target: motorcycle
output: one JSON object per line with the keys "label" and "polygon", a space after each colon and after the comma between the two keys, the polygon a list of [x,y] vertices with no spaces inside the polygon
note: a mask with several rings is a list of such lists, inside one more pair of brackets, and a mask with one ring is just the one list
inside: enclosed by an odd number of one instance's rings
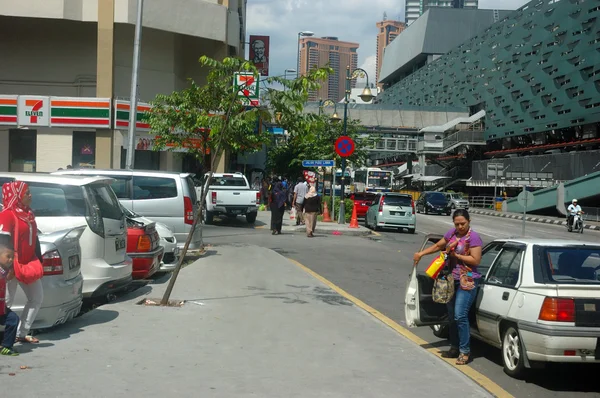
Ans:
{"label": "motorcycle", "polygon": [[583,218],[583,216],[581,212],[579,212],[573,216],[573,220],[571,225],[568,226],[568,231],[582,234],[584,229]]}

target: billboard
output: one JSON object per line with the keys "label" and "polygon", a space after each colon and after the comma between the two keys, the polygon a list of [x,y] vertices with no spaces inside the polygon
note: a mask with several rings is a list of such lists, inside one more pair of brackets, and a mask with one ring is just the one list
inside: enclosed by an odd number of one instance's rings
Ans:
{"label": "billboard", "polygon": [[259,36],[251,35],[250,38],[249,60],[255,65],[259,72],[263,76],[269,76],[269,36]]}

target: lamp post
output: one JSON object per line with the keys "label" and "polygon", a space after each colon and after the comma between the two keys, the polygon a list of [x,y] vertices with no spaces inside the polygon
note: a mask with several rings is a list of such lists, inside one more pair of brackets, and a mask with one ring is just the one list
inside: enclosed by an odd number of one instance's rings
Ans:
{"label": "lamp post", "polygon": [[[330,99],[325,100],[319,99],[319,110],[318,114],[321,116],[324,108],[334,106],[334,112],[330,118],[331,123],[336,123],[341,120],[337,114],[337,104]],[[335,186],[335,161],[333,168],[332,166],[330,187],[331,203],[331,210],[332,214],[335,214],[335,194],[334,190]],[[323,183],[323,192],[325,195],[325,186]]]}
{"label": "lamp post", "polygon": [[[369,79],[368,74],[363,68],[357,68],[353,71],[351,71],[350,66],[347,66],[346,75],[346,87],[344,101],[343,130],[342,135],[347,135],[347,126],[348,110],[349,96],[351,93],[351,81],[360,77],[362,78],[366,77],[366,85],[363,91],[359,96],[365,103],[371,102],[375,96],[373,95],[369,86]],[[346,158],[342,156],[341,165],[341,196],[340,209],[338,221],[339,224],[345,224],[345,206],[344,202],[345,188],[345,181],[344,181],[346,166]]]}
{"label": "lamp post", "polygon": [[290,74],[298,73],[297,72],[297,70],[292,68],[290,69],[286,69],[284,72],[284,78],[287,79],[288,72]]}
{"label": "lamp post", "polygon": [[300,59],[300,38],[303,37],[310,37],[314,36],[314,33],[310,31],[303,31],[298,33],[298,40],[297,64],[296,78],[300,77],[299,76],[300,64],[299,65]]}

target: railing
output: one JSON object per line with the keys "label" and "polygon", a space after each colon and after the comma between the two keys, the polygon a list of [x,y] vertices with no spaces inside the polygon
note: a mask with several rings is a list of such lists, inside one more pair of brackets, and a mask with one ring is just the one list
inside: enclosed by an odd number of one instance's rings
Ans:
{"label": "railing", "polygon": [[582,210],[585,214],[585,220],[588,221],[600,222],[600,208],[594,207],[582,207]]}
{"label": "railing", "polygon": [[377,141],[374,146],[367,149],[368,151],[387,152],[416,152],[417,148],[417,140],[414,138],[410,138],[382,138]]}
{"label": "railing", "polygon": [[469,200],[470,207],[484,209],[494,209],[495,197],[491,196],[471,196],[467,199]]}
{"label": "railing", "polygon": [[486,143],[483,131],[478,131],[462,130],[464,131],[459,131],[444,138],[442,142],[423,141],[419,141],[418,150],[428,153],[444,153],[461,144],[470,145],[474,144],[479,145],[485,145]]}

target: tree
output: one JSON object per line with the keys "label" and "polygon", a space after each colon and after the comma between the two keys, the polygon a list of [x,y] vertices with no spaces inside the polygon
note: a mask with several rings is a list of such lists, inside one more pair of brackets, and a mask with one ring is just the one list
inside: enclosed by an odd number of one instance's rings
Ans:
{"label": "tree", "polygon": [[201,67],[208,69],[207,79],[205,85],[199,85],[191,79],[188,88],[166,95],[157,95],[146,117],[155,138],[155,150],[167,149],[174,150],[185,148],[204,164],[206,153],[210,150],[211,162],[207,179],[203,182],[199,202],[199,208],[187,239],[160,305],[168,305],[170,295],[175,284],[193,235],[198,225],[202,231],[202,218],[206,197],[206,189],[220,158],[226,151],[235,152],[241,151],[248,152],[256,151],[270,140],[270,135],[260,128],[261,120],[273,121],[275,112],[288,120],[293,120],[296,113],[301,112],[303,103],[298,101],[306,90],[315,87],[316,82],[326,76],[326,71],[316,70],[294,81],[294,89],[287,91],[284,99],[276,94],[273,89],[266,90],[270,97],[275,99],[276,109],[263,107],[248,107],[241,96],[252,96],[252,90],[256,88],[250,80],[239,86],[234,85],[235,73],[243,73],[258,78],[258,73],[254,65],[247,61],[236,58],[229,58],[219,61],[203,56],[199,61]]}

